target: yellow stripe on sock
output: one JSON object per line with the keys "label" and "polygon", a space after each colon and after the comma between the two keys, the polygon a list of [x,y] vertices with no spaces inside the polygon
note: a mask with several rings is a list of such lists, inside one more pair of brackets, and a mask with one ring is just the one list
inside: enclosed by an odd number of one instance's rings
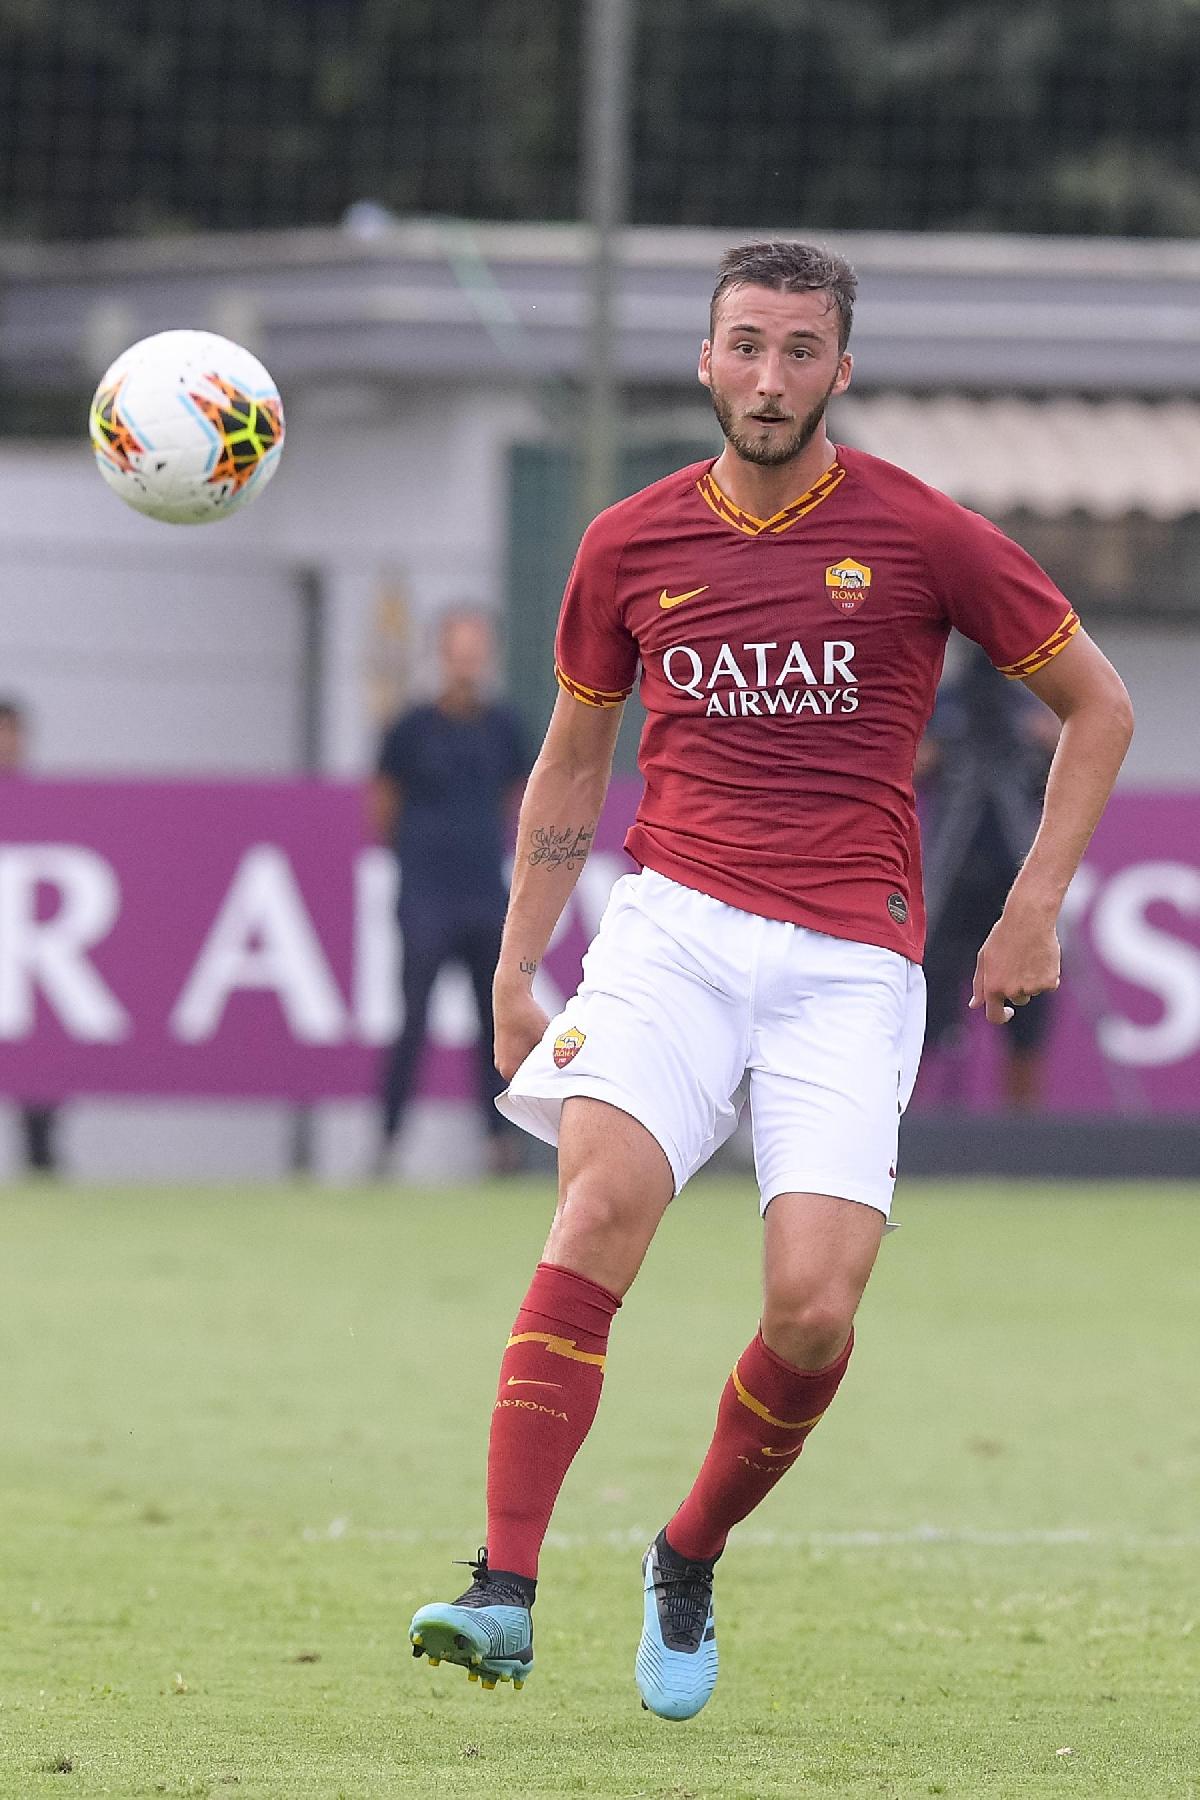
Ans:
{"label": "yellow stripe on sock", "polygon": [[823,1415],[823,1412],[805,1421],[785,1421],[775,1416],[747,1390],[735,1364],[731,1376],[738,1399],[755,1415],[773,1426],[786,1430],[798,1430],[807,1429],[815,1425]]}
{"label": "yellow stripe on sock", "polygon": [[560,1336],[537,1332],[526,1332],[510,1336],[506,1348],[526,1342],[541,1343],[550,1353],[603,1369],[607,1360],[603,1353],[590,1353],[579,1350],[575,1340],[568,1340]]}

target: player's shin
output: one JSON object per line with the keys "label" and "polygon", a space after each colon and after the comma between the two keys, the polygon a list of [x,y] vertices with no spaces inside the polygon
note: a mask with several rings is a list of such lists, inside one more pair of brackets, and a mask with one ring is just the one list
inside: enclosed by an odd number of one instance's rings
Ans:
{"label": "player's shin", "polygon": [[666,1528],[668,1543],[682,1558],[711,1559],[720,1555],[732,1526],[749,1515],[798,1458],[808,1435],[832,1402],[848,1363],[853,1345],[853,1331],[837,1360],[815,1372],[796,1368],[775,1354],[758,1334],[738,1360],[722,1393],[714,1436],[692,1490]]}
{"label": "player's shin", "polygon": [[552,1264],[540,1263],[516,1320],[502,1361],[489,1443],[487,1492],[488,1512],[488,1556],[491,1569],[512,1572],[532,1581],[537,1575],[539,1553],[562,1482],[594,1419],[600,1397],[609,1329],[620,1303],[619,1297],[583,1276]]}

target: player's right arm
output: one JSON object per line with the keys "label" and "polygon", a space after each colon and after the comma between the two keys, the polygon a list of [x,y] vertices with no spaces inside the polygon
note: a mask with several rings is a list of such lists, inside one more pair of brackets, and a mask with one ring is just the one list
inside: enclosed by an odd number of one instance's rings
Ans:
{"label": "player's right arm", "polygon": [[552,933],[576,883],[592,843],[608,785],[623,705],[598,706],[581,701],[561,690],[543,744],[528,780],[519,817],[513,879],[501,951],[494,982],[495,1065],[508,1081],[544,1032],[548,1017],[532,995],[532,983]]}

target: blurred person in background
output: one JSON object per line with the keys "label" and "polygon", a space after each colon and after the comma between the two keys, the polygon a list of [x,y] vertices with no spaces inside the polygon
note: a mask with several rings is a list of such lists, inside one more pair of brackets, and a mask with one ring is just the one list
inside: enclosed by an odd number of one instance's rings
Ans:
{"label": "blurred person in background", "polygon": [[[57,1108],[47,1103],[24,1099],[17,1102],[22,1132],[24,1166],[31,1173],[51,1175],[60,1171],[55,1137],[58,1115]],[[26,765],[28,743],[28,727],[25,707],[13,697],[0,699],[0,779],[18,777]]]}
{"label": "blurred person in background", "polygon": [[375,1174],[384,1175],[413,1090],[424,1044],[430,996],[438,974],[447,963],[460,962],[469,974],[479,1016],[479,1096],[493,1174],[511,1173],[521,1164],[520,1134],[496,1111],[493,1101],[505,1084],[493,1064],[492,980],[498,959],[508,891],[504,864],[529,765],[518,715],[495,698],[497,653],[493,624],[485,612],[464,606],[442,616],[438,633],[439,686],[435,699],[404,711],[384,733],[371,792],[373,823],[379,839],[396,853],[401,873],[398,915],[403,942],[403,1028],[384,1065]]}
{"label": "blurred person in background", "polygon": [[[955,1052],[962,1043],[978,949],[999,914],[1036,833],[1046,782],[1059,734],[1059,720],[1022,683],[1003,676],[978,646],[967,643],[961,668],[943,683],[916,761],[916,780],[929,809],[926,821],[927,991],[926,1045]],[[1041,1104],[1045,1040],[1056,999],[1048,990],[1018,1009],[1003,1039],[1003,1098],[1010,1110],[1033,1110]]]}

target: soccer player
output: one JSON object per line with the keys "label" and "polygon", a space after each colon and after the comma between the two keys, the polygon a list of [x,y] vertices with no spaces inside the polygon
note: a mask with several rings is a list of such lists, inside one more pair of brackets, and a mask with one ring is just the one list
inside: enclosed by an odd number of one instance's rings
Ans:
{"label": "soccer player", "polygon": [[[923,897],[912,774],[952,626],[976,641],[1005,675],[1023,680],[1063,721],[1036,837],[977,959],[971,1002],[996,1026],[1059,980],[1058,910],[1115,779],[1133,728],[1128,694],[1065,598],[1031,558],[987,522],[887,462],[829,441],[825,406],[849,386],[854,273],[839,257],[800,243],[745,244],[722,259],[699,365],[726,442],[719,458],[684,469],[602,513],[586,531],[564,597],[555,647],[560,694],[522,806],[514,881],[494,988],[497,1067],[510,1081],[501,1109],[559,1149],[560,1198],[548,1241],[502,1356],[487,1462],[487,1538],[470,1587],[454,1604],[422,1607],[409,1630],[415,1653],[463,1664],[487,1686],[529,1673],[538,1555],[561,1483],[597,1411],[610,1326],[670,1201],[732,1130],[748,1088],[765,1237],[761,1322],[722,1391],[713,1439],[694,1482],[643,1558],[644,1625],[634,1671],[645,1706],[666,1718],[690,1718],[708,1701],[717,1675],[712,1576],[729,1534],[786,1474],[837,1392],[853,1350],[853,1319],[886,1227],[896,1172],[898,1122],[915,1080],[923,1027]],[[617,881],[574,998],[548,1022],[529,985],[588,851],[607,786],[620,711],[639,671],[647,718],[639,755],[645,790],[626,846],[640,870]]]}

